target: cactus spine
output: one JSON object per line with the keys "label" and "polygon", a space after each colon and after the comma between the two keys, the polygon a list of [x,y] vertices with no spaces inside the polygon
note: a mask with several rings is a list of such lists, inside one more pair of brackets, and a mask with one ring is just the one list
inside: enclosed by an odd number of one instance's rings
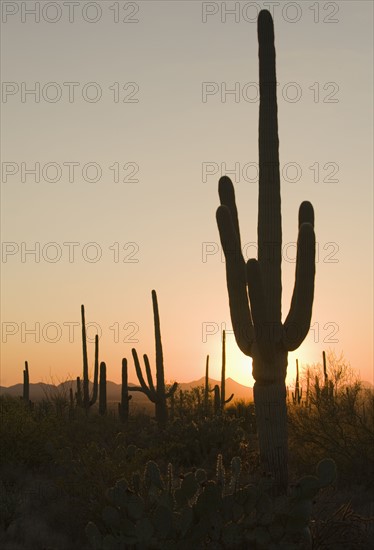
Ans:
{"label": "cactus spine", "polygon": [[106,366],[105,362],[101,362],[100,365],[100,376],[99,399],[99,414],[103,416],[106,414],[107,408],[107,399],[106,376]]}
{"label": "cactus spine", "polygon": [[167,392],[165,386],[163,355],[160,326],[160,322],[156,292],[152,289],[152,298],[154,318],[156,356],[156,388],[154,385],[148,356],[145,353],[143,356],[148,384],[148,386],[144,379],[136,350],[133,347],[132,351],[136,372],[141,387],[131,387],[128,391],[139,391],[145,393],[149,400],[155,404],[155,411],[156,421],[161,425],[165,425],[168,419],[167,399],[176,391],[178,384],[175,382]]}
{"label": "cactus spine", "polygon": [[128,384],[128,376],[127,359],[123,357],[122,362],[122,376],[121,399],[121,403],[118,404],[119,415],[122,422],[127,424],[129,415],[129,400],[133,397],[127,392],[129,391]]}
{"label": "cactus spine", "polygon": [[238,216],[233,185],[228,176],[221,177],[219,184],[220,206],[217,211],[217,220],[222,244],[226,259],[226,274],[232,323],[237,343],[242,352],[253,358],[254,392],[261,462],[265,470],[273,475],[279,492],[286,492],[288,480],[286,391],[285,384],[288,352],[297,349],[307,335],[310,325],[314,293],[315,257],[314,212],[310,202],[302,202],[299,211],[299,228],[297,248],[296,276],[289,314],[282,325],[281,318],[281,257],[282,253],[280,184],[274,36],[273,20],[268,10],[261,10],[258,20],[260,95],[259,130],[258,260],[252,259],[245,263],[241,250]]}
{"label": "cactus spine", "polygon": [[29,362],[25,361],[25,368],[23,372],[23,400],[28,406],[30,402],[29,391],[29,374],[28,363]]}
{"label": "cactus spine", "polygon": [[299,373],[299,368],[298,361],[296,358],[296,377],[295,392],[296,393],[292,392],[292,396],[293,404],[296,405],[300,405],[302,398],[302,388],[300,392]]}
{"label": "cactus spine", "polygon": [[98,335],[95,335],[95,359],[94,374],[93,391],[92,396],[90,399],[89,390],[88,361],[87,348],[87,342],[85,320],[85,312],[84,305],[81,305],[82,334],[83,363],[83,405],[87,413],[92,404],[93,406],[97,400],[98,390],[98,373],[99,369],[98,352]]}

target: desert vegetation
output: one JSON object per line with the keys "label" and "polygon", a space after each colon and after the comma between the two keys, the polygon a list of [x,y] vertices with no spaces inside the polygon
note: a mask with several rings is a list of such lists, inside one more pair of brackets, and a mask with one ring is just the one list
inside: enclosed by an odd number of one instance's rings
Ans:
{"label": "desert vegetation", "polygon": [[[209,383],[188,390],[172,392],[168,405],[168,420],[160,425],[153,407],[148,414],[129,410],[125,419],[117,402],[108,402],[104,412],[98,401],[87,410],[78,392],[68,391],[68,384],[39,401],[24,400],[25,395],[30,396],[29,377],[24,378],[24,389],[19,398],[1,395],[1,511],[0,540],[3,548],[53,549],[148,548],[263,548],[367,548],[373,534],[374,402],[373,389],[363,386],[343,357],[329,351],[320,365],[304,366],[287,394],[290,484],[283,495],[274,495],[274,478],[261,467],[254,402],[233,399],[222,408]],[[167,392],[175,385],[164,384]]]}

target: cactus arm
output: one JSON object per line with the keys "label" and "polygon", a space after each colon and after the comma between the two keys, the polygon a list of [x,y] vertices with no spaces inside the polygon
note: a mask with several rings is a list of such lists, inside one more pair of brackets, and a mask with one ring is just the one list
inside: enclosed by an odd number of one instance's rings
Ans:
{"label": "cactus arm", "polygon": [[144,361],[146,373],[149,386],[149,390],[156,395],[156,388],[154,387],[153,380],[152,376],[151,369],[148,357],[145,353],[143,356]]}
{"label": "cactus arm", "polygon": [[260,94],[259,125],[259,182],[258,213],[258,258],[261,268],[264,288],[266,292],[265,299],[270,323],[281,323],[281,246],[282,242],[281,217],[280,179],[279,168],[279,147],[277,113],[275,58],[274,35],[273,21],[269,12],[263,9],[258,16],[259,68]]}
{"label": "cactus arm", "polygon": [[295,282],[290,311],[284,323],[283,332],[283,344],[286,350],[291,351],[297,349],[305,338],[309,330],[310,326],[314,293],[315,265],[315,237],[313,227],[311,223],[302,223],[299,230],[297,249],[296,270]]}
{"label": "cactus arm", "polygon": [[154,396],[147,386],[144,380],[139,360],[136,350],[133,347],[132,351],[136,372],[140,385],[140,387],[133,387],[129,388],[129,391],[139,391],[145,393],[149,399],[153,402],[154,402]]}
{"label": "cactus arm", "polygon": [[234,395],[234,393],[232,393],[230,397],[223,402],[226,404],[227,404],[233,399]]}
{"label": "cactus arm", "polygon": [[[234,223],[229,208],[225,205],[221,205],[217,210],[216,217],[219,230],[221,243],[223,248],[226,260],[226,276],[229,299],[230,311],[231,319],[236,341],[242,352],[247,355],[251,356],[251,347],[254,340],[254,331],[250,309],[249,310],[245,270],[245,263],[240,249],[239,238],[235,230]],[[233,185],[229,179],[225,177],[225,186]],[[220,187],[222,187],[221,182],[223,178],[220,179]]]}
{"label": "cactus arm", "polygon": [[232,182],[228,176],[222,176],[219,181],[219,186],[218,190],[220,199],[220,203],[228,209],[230,213],[230,217],[232,224],[238,247],[238,251],[241,252],[241,241],[237,209],[236,205],[234,188]]}
{"label": "cactus arm", "polygon": [[174,383],[170,389],[166,392],[165,397],[166,399],[170,397],[174,394],[178,387],[178,383],[176,382],[174,382]]}

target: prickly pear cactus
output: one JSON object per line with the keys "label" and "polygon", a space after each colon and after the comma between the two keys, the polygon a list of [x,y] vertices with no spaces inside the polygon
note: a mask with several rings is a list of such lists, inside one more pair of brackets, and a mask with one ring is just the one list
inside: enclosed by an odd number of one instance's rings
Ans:
{"label": "prickly pear cactus", "polygon": [[165,482],[156,462],[150,461],[146,464],[143,476],[137,476],[131,485],[126,479],[119,480],[107,493],[108,503],[102,511],[101,524],[105,526],[104,534],[93,521],[86,526],[86,534],[94,550],[101,550],[130,548],[158,549],[162,550],[200,548],[240,549],[245,548],[298,550],[311,548],[312,542],[309,524],[313,500],[319,490],[334,482],[336,475],[335,462],[327,458],[318,464],[315,476],[307,476],[301,479],[295,485],[290,496],[271,497],[271,487],[274,482],[268,479],[261,480],[257,485],[240,486],[241,462],[239,457],[233,457],[229,470],[225,472],[223,456],[219,455],[217,461],[216,476],[215,480],[208,480],[206,472],[202,469],[182,475],[178,482],[173,480],[173,467],[168,464]]}

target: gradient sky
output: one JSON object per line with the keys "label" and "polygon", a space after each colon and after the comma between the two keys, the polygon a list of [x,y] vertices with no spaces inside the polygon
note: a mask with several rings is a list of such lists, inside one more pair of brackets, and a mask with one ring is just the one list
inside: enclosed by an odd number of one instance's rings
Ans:
{"label": "gradient sky", "polygon": [[[82,374],[80,304],[86,304],[86,321],[100,325],[100,359],[107,361],[108,379],[120,382],[121,357],[131,358],[131,347],[149,355],[154,366],[154,349],[151,289],[158,293],[167,380],[189,381],[203,376],[206,354],[211,356],[211,377],[220,378],[221,328],[227,329],[227,376],[252,386],[251,361],[239,351],[232,336],[225,275],[215,217],[218,177],[236,166],[240,171],[235,184],[242,236],[250,257],[256,255],[257,219],[258,102],[256,98],[258,75],[256,8],[270,6],[265,2],[240,2],[237,16],[222,13],[221,2],[153,1],[130,2],[82,2],[73,9],[72,2],[40,2],[40,22],[27,12],[38,2],[2,2],[2,146],[2,290],[1,311],[2,331],[1,384],[6,386],[21,382],[24,359],[29,361],[30,381],[60,381]],[[289,356],[288,382],[293,383],[296,356],[302,364],[320,362],[323,348],[341,351],[363,379],[373,381],[373,110],[373,3],[368,1],[318,2],[295,2],[270,2],[274,15],[276,37],[284,257],[283,266],[283,319],[287,315],[294,281],[294,243],[297,238],[297,218],[299,202],[309,199],[315,207],[318,254],[312,328],[302,346]],[[25,171],[40,162],[40,181]],[[40,101],[26,91],[34,87],[40,82]],[[214,92],[203,101],[203,82]],[[70,180],[68,163],[78,163]],[[223,93],[236,87],[240,97]],[[95,182],[95,167],[100,166],[101,178]],[[25,251],[40,246],[37,257]],[[89,361],[93,365],[93,343],[89,346]],[[114,181],[117,162],[121,181]],[[215,11],[203,22],[203,11]],[[131,360],[130,381],[136,382]],[[93,341],[95,325],[87,330]],[[102,99],[92,101],[100,90]],[[26,332],[35,327],[38,335]]]}

